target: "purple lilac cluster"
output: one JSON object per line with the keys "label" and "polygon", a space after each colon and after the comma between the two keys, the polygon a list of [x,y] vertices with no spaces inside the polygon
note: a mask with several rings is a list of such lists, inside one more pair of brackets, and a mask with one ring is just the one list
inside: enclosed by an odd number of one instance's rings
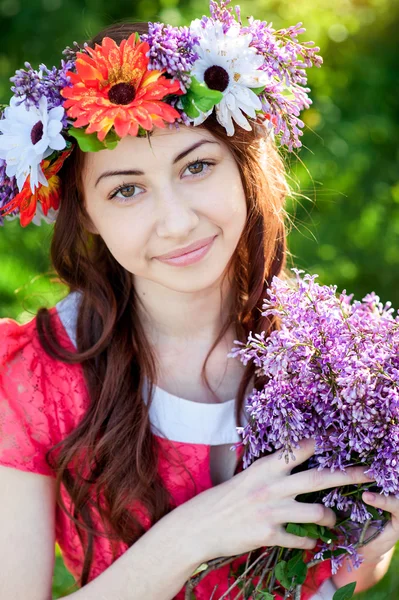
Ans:
{"label": "purple lilac cluster", "polygon": [[[16,181],[16,178],[14,177],[9,178],[6,174],[6,161],[0,158],[0,211],[10,200],[10,198],[14,198],[19,192]],[[14,217],[19,214],[19,210],[17,209],[12,212],[6,217]],[[0,216],[0,226],[4,226],[4,217]]]}
{"label": "purple lilac cluster", "polygon": [[148,41],[150,48],[148,55],[150,59],[149,69],[167,70],[166,72],[180,81],[181,89],[185,93],[191,83],[190,71],[194,62],[198,59],[198,54],[193,50],[194,45],[198,43],[198,37],[192,34],[189,27],[175,27],[161,23],[153,23],[149,22],[148,34],[143,34],[140,36],[142,41]]}
{"label": "purple lilac cluster", "polygon": [[[359,464],[369,467],[367,473],[374,479],[373,488],[382,494],[399,496],[399,315],[394,316],[390,301],[383,305],[374,291],[359,301],[352,301],[353,295],[347,295],[345,290],[338,295],[336,286],[322,286],[315,281],[317,275],[300,276],[304,271],[293,269],[297,278],[283,280],[275,276],[263,304],[263,315],[277,319],[278,327],[267,338],[264,332],[249,336],[246,344],[237,341],[229,356],[238,357],[245,365],[251,360],[257,366],[257,376],[265,376],[266,383],[261,390],[254,389],[246,403],[250,418],[247,426],[239,428],[245,446],[244,469],[262,453],[280,451],[287,461],[292,460],[299,441],[305,438],[315,438],[315,453],[309,462],[309,467],[328,468],[332,471]],[[353,544],[360,527],[372,516],[361,498],[361,491],[346,489],[333,489],[321,498],[325,505],[347,514],[352,529],[348,539],[348,529],[341,531],[340,543],[349,543],[355,563],[357,556]],[[335,569],[341,559],[336,558]]]}
{"label": "purple lilac cluster", "polygon": [[[6,173],[6,161],[0,158],[0,212],[7,203],[19,193],[19,191],[15,177],[8,177]],[[8,214],[7,218],[11,219],[19,214],[19,209],[17,209]],[[4,119],[4,110],[0,106],[0,119]],[[3,226],[5,218],[0,215],[0,226]]]}
{"label": "purple lilac cluster", "polygon": [[[32,106],[38,107],[40,98],[46,95],[48,103],[48,109],[62,105],[65,100],[61,95],[61,89],[70,85],[70,78],[65,73],[74,67],[73,61],[61,59],[61,68],[53,67],[50,69],[41,63],[37,72],[27,60],[24,64],[26,69],[18,69],[13,77],[9,80],[15,84],[11,88],[11,90],[17,98],[21,98],[19,104],[24,103],[28,109]],[[68,124],[66,115],[63,116],[63,127],[67,128]]]}
{"label": "purple lilac cluster", "polygon": [[251,46],[255,47],[259,53],[264,55],[265,61],[261,69],[268,73],[273,82],[267,86],[261,95],[262,109],[275,117],[275,135],[281,134],[280,143],[287,146],[290,151],[295,147],[302,146],[299,138],[303,133],[304,122],[299,117],[300,111],[310,106],[312,102],[308,95],[310,88],[306,87],[307,81],[307,75],[305,69],[313,66],[320,67],[323,62],[322,57],[316,53],[321,50],[311,42],[298,42],[298,35],[306,31],[300,23],[285,29],[276,30],[266,22],[253,19],[251,16],[248,20],[249,26],[242,29],[243,33],[250,33],[252,37]]}
{"label": "purple lilac cluster", "polygon": [[223,31],[226,32],[232,25],[238,21],[241,25],[240,6],[235,6],[234,10],[237,16],[237,20],[233,12],[233,8],[228,6],[231,0],[222,0],[219,5],[215,0],[210,0],[209,11],[210,9],[210,18],[204,16],[201,20],[204,27],[209,20],[214,21],[218,21],[223,23]]}

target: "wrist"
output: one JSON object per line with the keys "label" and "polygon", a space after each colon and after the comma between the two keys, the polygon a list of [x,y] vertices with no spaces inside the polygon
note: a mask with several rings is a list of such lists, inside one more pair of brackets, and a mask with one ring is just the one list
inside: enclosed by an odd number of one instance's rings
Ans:
{"label": "wrist", "polygon": [[200,520],[193,515],[190,509],[190,501],[180,505],[170,512],[165,518],[169,517],[171,521],[171,526],[174,530],[179,532],[178,534],[183,546],[185,559],[186,563],[193,567],[193,571],[201,564],[210,560],[207,549],[207,541],[206,537],[201,529]]}

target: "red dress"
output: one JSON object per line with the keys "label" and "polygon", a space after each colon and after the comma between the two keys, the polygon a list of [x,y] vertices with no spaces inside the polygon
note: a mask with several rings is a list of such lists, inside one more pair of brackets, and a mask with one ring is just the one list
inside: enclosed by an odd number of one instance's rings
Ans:
{"label": "red dress", "polygon": [[[44,457],[47,450],[69,434],[80,422],[88,405],[88,395],[81,364],[69,365],[51,358],[41,348],[36,327],[36,318],[22,325],[11,319],[0,319],[0,465],[54,477],[55,473],[47,465]],[[242,458],[243,450],[234,420],[234,400],[220,404],[201,404],[176,397],[156,387],[150,411],[151,426],[160,449],[158,462],[160,476],[173,498],[176,506],[185,502],[197,494],[213,486],[210,471],[210,450],[212,445],[229,443],[235,445],[236,459]],[[58,505],[56,511],[56,538],[66,567],[77,580],[81,573],[84,555],[75,527]],[[76,321],[78,294],[70,294],[50,310],[62,345],[73,352],[76,342],[74,335]],[[326,562],[314,569],[303,588],[302,600],[331,600],[334,590],[330,583],[330,563]],[[217,600],[232,584],[228,565],[210,573],[194,588],[197,600],[209,600],[216,585],[217,591],[213,598]],[[113,563],[111,545],[105,538],[97,536],[94,540],[93,559],[89,580],[96,577]],[[144,509],[137,505],[133,508],[146,530],[152,525]],[[67,508],[72,508],[70,499],[62,484],[61,493]],[[234,570],[247,560],[245,555],[231,563]],[[129,547],[120,542],[116,558],[123,554]],[[174,457],[182,457],[189,475]],[[184,600],[184,586],[174,600]],[[103,532],[100,519],[94,521],[94,526]],[[232,599],[239,593],[236,587],[232,593]],[[242,424],[247,423],[245,411]]]}

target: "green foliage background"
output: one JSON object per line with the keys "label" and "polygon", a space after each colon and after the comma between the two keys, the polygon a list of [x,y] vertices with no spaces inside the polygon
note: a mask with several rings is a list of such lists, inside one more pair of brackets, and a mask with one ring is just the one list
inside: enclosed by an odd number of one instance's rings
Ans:
{"label": "green foliage background", "polygon": [[[390,300],[395,308],[399,306],[398,270],[399,266],[399,101],[399,65],[397,35],[399,28],[399,0],[252,0],[241,2],[242,14],[273,22],[275,29],[302,21],[307,30],[302,39],[313,40],[320,46],[325,65],[308,73],[313,105],[303,116],[306,126],[302,148],[296,157],[287,155],[292,187],[302,195],[288,205],[293,224],[288,243],[296,266],[318,275],[321,283],[334,284],[359,298],[374,289],[383,302]],[[43,61],[48,67],[59,64],[62,49],[74,41],[83,42],[105,26],[115,21],[138,20],[164,21],[175,25],[186,24],[193,18],[208,13],[208,2],[203,0],[131,0],[0,0],[0,102],[7,103],[11,95],[9,77],[28,60],[36,69]],[[45,224],[39,228],[32,224],[22,231],[17,221],[7,223],[0,236],[0,317],[8,316],[23,321],[31,317],[40,305],[52,306],[66,291],[54,281],[48,258],[52,227]],[[374,600],[399,597],[399,556],[395,556],[389,573],[379,585],[359,597]],[[54,577],[53,598],[62,597],[73,580],[66,570],[56,546],[57,559]]]}

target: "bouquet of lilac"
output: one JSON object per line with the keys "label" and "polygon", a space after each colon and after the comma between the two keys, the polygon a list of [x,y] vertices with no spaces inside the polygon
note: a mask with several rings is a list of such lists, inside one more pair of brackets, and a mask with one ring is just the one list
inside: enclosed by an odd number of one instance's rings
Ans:
{"label": "bouquet of lilac", "polygon": [[[297,497],[307,502],[322,502],[337,513],[337,524],[333,530],[313,524],[287,524],[287,532],[319,539],[317,551],[307,563],[303,551],[272,548],[267,556],[271,574],[268,578],[269,586],[256,589],[251,598],[275,598],[274,593],[282,593],[284,598],[300,598],[302,585],[309,567],[330,558],[334,574],[348,555],[355,570],[362,562],[360,548],[380,533],[390,515],[365,504],[361,494],[366,490],[399,496],[399,316],[394,317],[390,301],[383,305],[374,291],[357,302],[344,291],[337,296],[336,286],[323,286],[314,282],[318,275],[299,277],[304,271],[293,269],[297,277],[285,281],[275,276],[263,304],[263,315],[275,320],[277,328],[270,335],[250,333],[246,344],[236,340],[229,357],[237,357],[245,364],[254,360],[257,376],[263,376],[266,382],[259,391],[255,387],[246,402],[250,422],[244,427],[238,428],[245,446],[244,469],[257,458],[278,450],[286,461],[295,460],[295,449],[303,438],[314,438],[316,443],[315,453],[303,468],[327,468],[335,470],[357,465],[369,466],[367,473],[375,480],[365,485],[352,485]],[[337,597],[352,597],[355,584],[349,584],[343,595]],[[274,550],[275,561],[269,560]]]}

